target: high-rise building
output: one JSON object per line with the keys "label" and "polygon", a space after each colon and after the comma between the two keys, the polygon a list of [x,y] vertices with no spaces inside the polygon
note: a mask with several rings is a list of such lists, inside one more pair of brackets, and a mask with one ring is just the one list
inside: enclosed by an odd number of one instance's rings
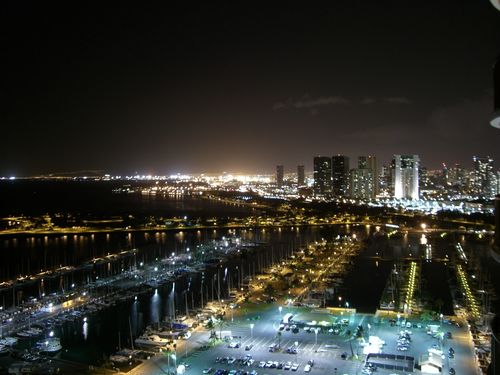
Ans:
{"label": "high-rise building", "polygon": [[394,155],[394,158],[392,162],[392,171],[393,193],[395,198],[400,199],[411,199],[415,200],[419,199],[419,164],[420,160],[418,155]]}
{"label": "high-rise building", "polygon": [[379,193],[384,196],[387,197],[391,195],[391,169],[386,165],[382,165],[379,176]]}
{"label": "high-rise building", "polygon": [[279,188],[283,186],[284,176],[284,166],[282,165],[277,165],[276,170],[276,183]]}
{"label": "high-rise building", "polygon": [[497,172],[497,194],[499,194],[500,196],[500,170],[498,171]]}
{"label": "high-rise building", "polygon": [[419,171],[419,190],[425,189],[429,189],[434,186],[433,182],[432,182],[427,168],[428,167],[420,166]]}
{"label": "high-rise building", "polygon": [[442,175],[441,177],[442,185],[448,185],[449,183],[449,170],[446,164],[444,163],[442,163]]}
{"label": "high-rise building", "polygon": [[371,170],[372,180],[371,184],[373,188],[372,194],[372,198],[375,198],[379,193],[379,179],[377,163],[375,156],[360,156],[358,159],[358,169],[367,169]]}
{"label": "high-rise building", "polygon": [[500,252],[500,194],[496,196],[495,201],[495,243],[497,251]]}
{"label": "high-rise building", "polygon": [[460,166],[460,164],[455,164],[454,167],[450,168],[448,171],[448,177],[447,181],[448,185],[459,187],[464,187],[466,183],[466,173],[465,169]]}
{"label": "high-rise building", "polygon": [[494,197],[496,193],[496,185],[495,180],[496,180],[493,169],[493,159],[489,157],[479,157],[473,156],[474,168],[474,176],[473,189],[475,194],[482,198],[490,199]]}
{"label": "high-rise building", "polygon": [[332,168],[331,157],[326,157],[318,156],[313,158],[314,170],[314,195],[326,195],[331,194],[332,190]]}
{"label": "high-rise building", "polygon": [[358,199],[366,199],[364,200],[373,199],[375,196],[373,182],[373,171],[368,168],[360,168],[356,169],[352,169],[350,173],[350,197]]}
{"label": "high-rise building", "polygon": [[332,157],[332,193],[337,196],[346,196],[349,191],[349,157],[342,155],[336,155]]}
{"label": "high-rise building", "polygon": [[298,165],[297,168],[297,185],[300,187],[305,185],[305,170],[304,165]]}

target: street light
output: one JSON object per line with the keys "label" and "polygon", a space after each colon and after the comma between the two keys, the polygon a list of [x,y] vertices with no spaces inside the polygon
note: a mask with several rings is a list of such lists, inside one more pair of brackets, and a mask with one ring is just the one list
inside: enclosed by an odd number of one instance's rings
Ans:
{"label": "street light", "polygon": [[315,334],[315,345],[317,345],[317,337],[319,330],[319,328],[315,328],[314,330]]}
{"label": "street light", "polygon": [[253,332],[254,324],[252,323],[250,324],[251,334],[251,338],[253,338]]}
{"label": "street light", "polygon": [[282,306],[279,306],[278,309],[279,309],[280,317],[281,319],[282,311]]}
{"label": "street light", "polygon": [[231,315],[231,322],[235,321],[234,320],[233,314],[233,310],[234,306],[232,305],[230,305]]}
{"label": "street light", "polygon": [[172,355],[171,353],[171,357],[174,361],[174,365],[175,371],[177,371],[176,358],[177,360],[176,355],[174,352]]}

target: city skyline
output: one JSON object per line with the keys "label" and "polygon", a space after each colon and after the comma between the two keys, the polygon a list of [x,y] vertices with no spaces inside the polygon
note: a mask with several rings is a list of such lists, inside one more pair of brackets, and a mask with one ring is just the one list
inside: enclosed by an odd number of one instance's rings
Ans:
{"label": "city skyline", "polygon": [[312,170],[311,154],[375,155],[383,163],[396,154],[419,154],[430,169],[443,162],[470,165],[471,155],[487,155],[500,160],[498,131],[488,124],[493,111],[492,66],[500,50],[500,14],[487,2],[447,2],[409,6],[399,3],[384,7],[365,1],[339,2],[320,11],[312,7],[252,8],[243,13],[235,6],[212,6],[172,8],[121,7],[119,13],[111,6],[52,7],[46,4],[8,4],[3,15],[2,53],[6,74],[1,93],[5,110],[2,116],[5,143],[0,152],[0,175],[28,175],[79,170],[102,170],[111,173],[156,173],[236,171],[243,173],[272,170],[275,164],[294,165],[305,164],[306,170]]}
{"label": "city skyline", "polygon": [[[19,175],[10,174],[0,175],[0,179],[31,178],[57,176],[102,176],[106,175],[121,176],[159,176],[190,175],[221,175],[225,174],[234,175],[243,175],[254,176],[261,175],[276,176],[277,171],[277,167],[283,168],[283,175],[297,174],[297,168],[302,167],[305,174],[312,176],[314,173],[314,158],[321,157],[333,158],[338,157],[347,158],[347,162],[348,172],[353,169],[359,168],[359,159],[368,158],[374,158],[377,172],[380,174],[382,168],[389,168],[393,159],[396,154],[392,154],[388,160],[380,160],[378,155],[367,154],[359,155],[347,155],[333,154],[329,156],[325,155],[315,155],[311,156],[306,160],[301,161],[297,164],[272,164],[272,160],[262,169],[249,172],[234,170],[203,170],[194,172],[173,167],[170,171],[163,170],[151,172],[151,168],[144,168],[136,170],[132,170],[126,167],[119,171],[115,172],[110,170],[98,169],[67,170],[61,171],[49,171],[38,173]],[[424,162],[422,162],[422,155],[417,154],[420,158],[419,167],[429,171],[441,171],[445,169],[458,167],[473,172],[476,158],[487,158],[492,160],[492,170],[500,172],[500,165],[497,160],[490,155],[482,154],[471,155],[470,159],[463,164],[455,161],[440,162],[435,166],[431,168]]]}

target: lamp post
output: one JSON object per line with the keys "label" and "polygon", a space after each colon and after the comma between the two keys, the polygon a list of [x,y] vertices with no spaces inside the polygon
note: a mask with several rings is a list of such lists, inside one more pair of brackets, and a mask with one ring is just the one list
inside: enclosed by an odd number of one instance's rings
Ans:
{"label": "lamp post", "polygon": [[177,356],[176,358],[176,353],[172,353],[174,354],[171,354],[171,356],[174,361],[174,373],[177,373],[177,367],[176,362]]}
{"label": "lamp post", "polygon": [[279,306],[278,309],[280,314],[280,318],[281,320],[282,312],[282,306]]}
{"label": "lamp post", "polygon": [[315,328],[314,330],[315,334],[315,345],[317,345],[317,337],[319,330],[319,328]]}
{"label": "lamp post", "polygon": [[251,334],[251,338],[253,338],[253,332],[254,324],[252,323],[250,324]]}
{"label": "lamp post", "polygon": [[233,312],[234,306],[232,305],[230,305],[231,315],[231,322],[235,321],[234,320]]}

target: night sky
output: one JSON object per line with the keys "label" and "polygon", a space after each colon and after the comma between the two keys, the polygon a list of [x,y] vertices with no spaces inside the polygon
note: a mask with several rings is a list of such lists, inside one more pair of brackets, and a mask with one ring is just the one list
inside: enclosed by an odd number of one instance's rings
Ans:
{"label": "night sky", "polygon": [[241,2],[237,5],[174,6],[148,7],[141,2],[104,8],[101,3],[67,2],[54,5],[16,1],[4,2],[0,13],[2,82],[0,86],[1,118],[0,176],[84,170],[99,170],[112,173],[125,173],[272,172],[276,164],[285,164],[286,172],[303,163],[310,171],[314,154],[375,155],[387,163],[393,153],[417,153],[428,168],[437,168],[441,162],[471,165],[472,155],[491,155],[500,168],[500,132],[487,124],[493,109],[491,68],[500,51],[500,14],[487,0],[393,1],[337,0],[326,7],[303,2],[297,8],[286,2],[271,8],[263,2]]}

